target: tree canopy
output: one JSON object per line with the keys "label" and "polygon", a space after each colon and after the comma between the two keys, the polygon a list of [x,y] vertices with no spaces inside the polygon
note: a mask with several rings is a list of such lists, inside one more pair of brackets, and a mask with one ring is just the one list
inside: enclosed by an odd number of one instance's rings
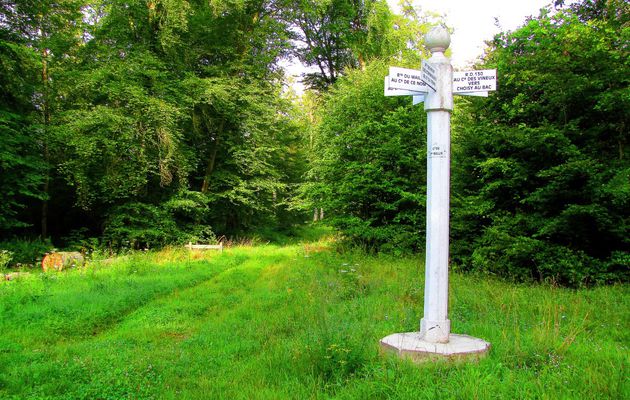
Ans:
{"label": "tree canopy", "polygon": [[[58,2],[0,1],[0,232],[3,237],[30,236],[50,237],[62,246],[95,236],[102,246],[139,248],[240,235],[262,229],[286,230],[309,219],[314,209],[347,240],[371,250],[397,253],[423,251],[425,215],[425,113],[404,97],[383,97],[383,80],[389,65],[417,68],[428,55],[420,41],[431,25],[440,21],[403,0],[396,15],[384,0],[141,0],[70,0]],[[453,117],[452,262],[456,268],[486,272],[521,280],[549,280],[570,285],[628,280],[630,173],[627,147],[630,112],[629,4],[621,0],[586,0],[570,3],[558,0],[517,29],[496,35],[476,68],[497,68],[499,90],[486,99],[458,99]],[[300,97],[294,93],[281,65],[291,58],[310,68],[302,77],[308,91]]]}
{"label": "tree canopy", "polygon": [[515,276],[541,278],[552,277],[564,283],[574,284],[592,279],[610,279],[627,272],[628,226],[630,167],[626,152],[630,107],[628,41],[630,32],[628,28],[597,16],[587,17],[579,12],[565,10],[530,20],[516,31],[497,35],[482,66],[498,68],[500,90],[489,99],[470,103],[462,115],[466,122],[460,132],[457,189],[460,198],[456,208],[461,225],[456,232],[460,242],[457,246],[459,258],[469,267]]}

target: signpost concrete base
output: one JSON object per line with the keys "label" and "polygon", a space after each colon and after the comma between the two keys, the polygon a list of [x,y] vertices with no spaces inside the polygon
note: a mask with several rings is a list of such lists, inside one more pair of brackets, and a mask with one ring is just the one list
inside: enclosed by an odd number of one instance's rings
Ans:
{"label": "signpost concrete base", "polygon": [[388,353],[396,353],[399,357],[409,359],[414,362],[419,363],[429,361],[437,361],[441,360],[452,361],[475,361],[485,356],[490,348],[490,343],[483,340],[465,335],[451,334],[447,343],[437,343],[425,341],[420,332],[410,332],[406,333],[398,333],[387,336],[380,341],[381,350]]}

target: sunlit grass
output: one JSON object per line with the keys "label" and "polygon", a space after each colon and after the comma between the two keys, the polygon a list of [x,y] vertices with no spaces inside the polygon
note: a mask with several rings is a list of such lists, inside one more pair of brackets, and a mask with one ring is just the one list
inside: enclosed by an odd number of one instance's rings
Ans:
{"label": "sunlit grass", "polygon": [[379,354],[378,340],[391,333],[416,330],[422,313],[423,269],[418,259],[367,255],[357,252],[338,253],[330,239],[282,246],[236,246],[222,252],[190,252],[176,248],[91,263],[84,269],[49,275],[36,274],[0,285],[0,398],[164,398],[168,399],[233,398],[406,398],[410,399],[455,398],[630,398],[628,383],[629,299],[627,285],[575,291],[537,285],[513,285],[490,278],[451,274],[450,315],[454,332],[477,336],[493,343],[489,356],[476,364],[430,364],[418,366]]}

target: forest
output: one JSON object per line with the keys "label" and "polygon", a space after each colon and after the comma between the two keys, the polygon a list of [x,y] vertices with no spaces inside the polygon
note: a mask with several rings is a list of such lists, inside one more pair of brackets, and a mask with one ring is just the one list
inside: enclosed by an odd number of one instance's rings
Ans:
{"label": "forest", "polygon": [[[407,97],[384,97],[383,80],[390,65],[416,69],[428,55],[421,37],[441,20],[403,0],[395,13],[384,0],[2,0],[0,8],[0,269],[32,264],[51,248],[115,252],[161,248],[190,242],[213,243],[222,238],[291,236],[298,227],[315,222],[334,228],[344,243],[374,254],[406,255],[424,252],[426,173],[426,114]],[[623,0],[555,1],[513,31],[504,31],[491,39],[474,69],[497,68],[498,90],[486,98],[457,98],[452,118],[451,265],[456,270],[494,275],[513,281],[543,281],[573,287],[629,281],[630,275],[630,164],[627,147],[630,118],[630,5]],[[292,60],[309,68],[302,78],[306,91],[298,94],[283,66]]]}

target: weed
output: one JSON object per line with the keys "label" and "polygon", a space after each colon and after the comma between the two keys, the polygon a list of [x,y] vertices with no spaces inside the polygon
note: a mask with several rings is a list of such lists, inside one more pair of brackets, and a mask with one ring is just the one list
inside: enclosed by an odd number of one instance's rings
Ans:
{"label": "weed", "polygon": [[0,250],[0,271],[3,270],[9,266],[13,258],[13,252],[6,250]]}

